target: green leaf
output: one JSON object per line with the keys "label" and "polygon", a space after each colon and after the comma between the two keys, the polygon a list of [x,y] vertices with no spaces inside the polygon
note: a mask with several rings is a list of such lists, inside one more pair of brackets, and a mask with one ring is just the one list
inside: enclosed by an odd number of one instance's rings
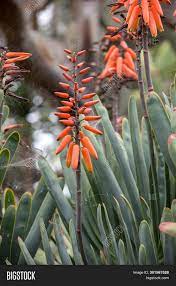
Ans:
{"label": "green leaf", "polygon": [[98,115],[102,116],[102,122],[101,120],[104,129],[111,143],[115,155],[120,167],[126,186],[130,200],[130,204],[135,205],[135,213],[138,221],[139,220],[140,221],[142,216],[142,212],[140,202],[139,196],[139,192],[134,178],[131,170],[130,167],[126,151],[120,139],[119,138],[118,134],[116,134],[109,119],[109,116],[107,111],[105,107],[100,103],[95,106]]}
{"label": "green leaf", "polygon": [[[45,198],[42,204],[41,205],[39,210],[32,225],[28,234],[25,240],[25,244],[32,256],[34,257],[39,246],[41,241],[41,237],[40,233],[39,224],[40,218],[42,218],[47,228],[49,224],[50,219],[51,220],[55,210],[56,206],[55,202],[52,198],[50,194],[48,193]],[[22,264],[24,263],[24,259],[21,254],[20,257],[18,261],[18,264]]]}
{"label": "green leaf", "polygon": [[4,205],[5,211],[10,205],[14,205],[14,206],[16,205],[15,196],[13,190],[9,188],[6,188],[4,192]]}
{"label": "green leaf", "polygon": [[165,162],[163,154],[158,149],[158,159],[157,170],[158,188],[159,195],[160,201],[160,213],[162,213],[163,208],[166,206],[167,196],[166,180],[165,167]]}
{"label": "green leaf", "polygon": [[42,176],[41,178],[34,193],[32,197],[32,202],[30,216],[28,224],[27,233],[28,233],[33,222],[43,202],[45,197],[48,192],[48,190],[44,182],[44,180]]}
{"label": "green leaf", "polygon": [[149,179],[144,156],[142,145],[141,135],[138,117],[136,102],[135,97],[131,96],[129,103],[129,115],[130,127],[132,144],[133,148],[134,158],[136,168],[137,180],[140,194],[144,197],[147,202],[149,203],[149,198],[150,190],[149,183]]}
{"label": "green leaf", "polygon": [[147,171],[149,173],[150,166],[151,164],[150,155],[149,138],[147,127],[146,119],[143,116],[141,124],[141,128],[142,144],[143,150]]}
{"label": "green leaf", "polygon": [[176,139],[174,138],[175,139],[170,139],[172,136],[172,134],[169,139],[168,142],[168,149],[171,159],[174,164],[175,168],[176,166]]}
{"label": "green leaf", "polygon": [[172,202],[171,206],[171,210],[174,221],[176,222],[176,200],[175,198]]}
{"label": "green leaf", "polygon": [[95,148],[98,154],[98,160],[93,160],[94,171],[93,174],[87,173],[88,178],[93,191],[95,195],[100,198],[99,202],[104,202],[106,205],[106,209],[107,207],[108,214],[111,218],[112,225],[114,225],[115,226],[113,210],[112,211],[112,206],[113,196],[117,198],[118,199],[122,193],[122,192],[118,183],[100,147],[96,139],[92,134],[87,134],[89,133],[85,132],[89,137]]}
{"label": "green leaf", "polygon": [[56,242],[58,249],[59,255],[61,259],[63,265],[72,265],[72,262],[68,253],[67,252],[64,241],[63,236],[60,220],[60,219],[57,213],[55,216],[54,223],[54,231]]}
{"label": "green leaf", "polygon": [[118,264],[122,265],[126,265],[128,264],[127,259],[128,261],[125,247],[123,240],[120,239],[118,244],[119,254],[119,261],[120,263]]}
{"label": "green leaf", "polygon": [[128,119],[124,118],[122,124],[122,136],[124,144],[128,157],[131,170],[136,181],[136,171],[134,159],[134,155],[133,150],[131,137],[130,128],[129,124]]}
{"label": "green leaf", "polygon": [[14,206],[10,205],[7,209],[2,220],[0,232],[0,236],[2,237],[2,241],[0,247],[0,264],[5,264],[5,260],[10,257],[10,250],[11,242],[13,231],[14,226],[15,216],[16,211]]}
{"label": "green leaf", "polygon": [[3,182],[4,181],[7,170],[8,165],[10,157],[10,154],[8,150],[6,149],[4,149],[0,151],[0,186],[2,186]]}
{"label": "green leaf", "polygon": [[131,239],[136,248],[136,250],[138,249],[139,245],[138,227],[138,226],[134,212],[134,211],[131,205],[127,199],[122,194],[122,199],[119,203],[122,214],[123,217],[125,222],[128,227],[128,231]]}
{"label": "green leaf", "polygon": [[157,141],[163,154],[166,161],[173,175],[174,176],[176,172],[176,169],[170,157],[168,150],[168,143],[167,145],[168,138],[171,133],[171,124],[166,112],[163,104],[161,100],[157,94],[153,92],[148,99],[147,102],[149,116],[151,123],[153,129],[157,139]]}
{"label": "green leaf", "polygon": [[128,229],[128,227],[125,222],[123,217],[122,214],[119,203],[118,203],[116,199],[115,200],[115,209],[119,218],[120,222],[122,226],[123,232],[125,237],[127,248],[127,256],[129,264],[133,264],[132,265],[136,264],[136,259],[135,255],[131,241]]}
{"label": "green leaf", "polygon": [[174,78],[174,79],[170,87],[170,96],[173,107],[176,107],[176,74]]}
{"label": "green leaf", "polygon": [[147,264],[146,261],[147,261],[146,256],[146,249],[144,245],[142,243],[139,248],[139,265],[146,265]]}
{"label": "green leaf", "polygon": [[118,255],[119,257],[118,249],[116,241],[116,237],[117,239],[119,235],[119,230],[117,226],[115,229],[112,228],[108,215],[105,205],[103,204],[104,211],[105,215],[106,224],[107,224],[108,231],[111,237],[111,240],[110,249],[112,249],[113,262],[116,264],[119,264],[119,262]]}
{"label": "green leaf", "polygon": [[144,245],[145,249],[147,249],[146,258],[146,263],[149,264],[154,265],[158,263],[157,254],[156,246],[153,237],[152,233],[151,228],[147,222],[148,221],[143,220],[140,225],[139,229],[139,233],[140,243]]}
{"label": "green leaf", "polygon": [[10,154],[10,161],[12,160],[14,156],[17,149],[18,145],[20,141],[20,134],[16,131],[14,131],[14,132],[10,134],[6,140],[6,141],[2,147],[2,149],[6,149],[5,148],[9,150]]}
{"label": "green leaf", "polygon": [[56,175],[50,167],[46,160],[44,159],[43,159],[39,161],[39,167],[41,172],[43,176],[44,181],[47,187],[56,203],[58,208],[59,212],[62,216],[68,225],[70,219],[74,218],[73,211],[68,201],[64,195],[62,189],[61,189],[59,180]]}
{"label": "green leaf", "polygon": [[[176,238],[174,238],[167,234],[163,234],[163,232],[161,236],[162,240],[163,247],[164,259],[164,264],[168,265],[172,265],[175,264],[176,260],[176,256],[174,250],[176,246]],[[171,210],[168,208],[164,208],[161,220],[161,222],[174,222],[174,219]]]}
{"label": "green leaf", "polygon": [[111,239],[111,234],[106,234],[106,233],[103,222],[102,213],[101,205],[99,205],[97,209],[97,218],[98,226],[100,234],[101,241],[103,245],[104,254],[107,260],[108,264],[111,264],[112,263],[112,259],[110,255],[109,248],[111,244],[112,240]]}
{"label": "green leaf", "polygon": [[10,260],[13,264],[17,264],[20,253],[20,251],[18,241],[18,237],[21,237],[21,239],[24,239],[25,237],[27,225],[31,208],[31,194],[27,192],[23,194],[19,202],[18,207],[16,212],[16,216],[15,220],[14,229],[11,246],[11,256]]}
{"label": "green leaf", "polygon": [[28,266],[29,265],[35,265],[35,262],[30,254],[30,253],[22,239],[19,237],[18,236],[18,241],[20,249],[21,249],[22,255],[23,255],[25,260]]}
{"label": "green leaf", "polygon": [[46,228],[44,222],[42,218],[40,218],[40,230],[42,241],[43,246],[46,258],[47,264],[50,265],[54,265],[55,263],[54,264],[54,259],[52,251],[50,245],[49,239]]}

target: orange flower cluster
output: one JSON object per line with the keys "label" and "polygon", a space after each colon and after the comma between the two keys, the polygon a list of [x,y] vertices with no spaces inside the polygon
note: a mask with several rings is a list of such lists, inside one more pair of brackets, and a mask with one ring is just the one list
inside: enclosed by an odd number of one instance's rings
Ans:
{"label": "orange flower cluster", "polygon": [[163,15],[163,11],[160,3],[163,2],[171,4],[169,0],[130,0],[126,1],[124,0],[120,0],[115,3],[111,9],[111,13],[115,13],[123,6],[126,8],[127,12],[126,18],[125,22],[127,23],[129,32],[136,32],[141,18],[142,18],[146,26],[148,26],[150,30],[152,36],[156,38],[158,31],[164,31],[162,23],[161,18]]}
{"label": "orange flower cluster", "polygon": [[18,99],[24,99],[22,98],[17,96],[13,93],[9,91],[9,88],[12,87],[14,81],[20,80],[23,78],[22,74],[25,73],[29,72],[28,70],[22,69],[15,64],[18,62],[20,62],[25,60],[31,57],[32,55],[31,53],[21,52],[10,52],[6,49],[8,48],[2,48],[1,46],[0,65],[1,65],[0,69],[1,87],[4,91],[5,95],[13,96]]}
{"label": "orange flower cluster", "polygon": [[25,60],[32,56],[32,54],[24,52],[8,52],[5,48],[1,56],[1,60],[2,70],[6,72],[7,72],[8,76],[10,73],[6,71],[12,70],[14,71],[18,69],[15,65],[16,62],[20,62]]}
{"label": "orange flower cluster", "polygon": [[[57,108],[58,112],[54,114],[59,118],[59,122],[66,126],[60,134],[58,135],[57,140],[61,140],[61,141],[56,151],[56,155],[60,153],[64,149],[68,146],[67,154],[66,159],[66,163],[67,167],[71,166],[73,170],[77,170],[80,161],[81,153],[86,167],[89,172],[93,172],[93,167],[91,157],[97,160],[98,156],[96,151],[89,137],[85,135],[83,131],[84,129],[98,135],[103,135],[102,131],[101,131],[96,128],[89,125],[89,122],[100,120],[102,116],[96,116],[91,114],[92,107],[100,101],[98,100],[93,100],[93,97],[97,94],[93,93],[85,93],[86,89],[85,85],[91,83],[94,77],[86,75],[90,72],[90,67],[84,67],[85,63],[84,61],[79,61],[80,57],[86,53],[85,50],[77,52],[73,52],[69,50],[65,49],[67,56],[72,65],[71,70],[68,66],[58,65],[64,71],[63,75],[67,82],[60,82],[59,84],[66,92],[55,92],[55,95],[62,99],[61,104],[63,105]],[[69,95],[72,90],[73,96]],[[85,74],[87,78],[84,78]]]}
{"label": "orange flower cluster", "polygon": [[105,56],[104,60],[106,64],[104,69],[100,75],[99,76],[100,79],[103,79],[109,77],[111,78],[116,73],[118,78],[123,78],[123,77],[132,79],[137,80],[137,74],[135,70],[135,66],[134,61],[136,59],[136,55],[134,51],[130,48],[128,47],[127,43],[123,40],[121,40],[119,46],[119,47],[112,45],[107,52]]}

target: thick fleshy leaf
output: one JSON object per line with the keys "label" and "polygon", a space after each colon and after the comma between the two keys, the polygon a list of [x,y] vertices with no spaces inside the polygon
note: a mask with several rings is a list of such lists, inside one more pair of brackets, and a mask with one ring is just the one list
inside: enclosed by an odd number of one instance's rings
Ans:
{"label": "thick fleshy leaf", "polygon": [[74,218],[73,211],[67,199],[64,195],[62,189],[61,189],[59,180],[56,175],[50,167],[46,160],[44,159],[43,159],[39,161],[39,167],[41,172],[43,176],[44,181],[48,189],[56,203],[61,216],[63,217],[67,224],[69,223],[70,219]]}
{"label": "thick fleshy leaf", "polygon": [[166,161],[173,175],[175,175],[176,171],[176,169],[170,157],[168,150],[168,139],[171,133],[171,124],[163,104],[161,100],[157,94],[153,92],[148,99],[147,103],[149,116],[151,124],[157,139],[157,141],[163,154]]}
{"label": "thick fleshy leaf", "polygon": [[10,155],[9,150],[5,149],[4,149],[0,151],[0,186],[2,185],[5,178],[5,177],[7,170],[8,164],[10,159]]}
{"label": "thick fleshy leaf", "polygon": [[19,236],[18,239],[19,246],[21,250],[23,256],[28,266],[29,265],[35,265],[35,261],[34,260],[30,254],[25,244],[21,238]]}
{"label": "thick fleshy leaf", "polygon": [[42,242],[43,248],[45,253],[46,259],[48,265],[54,265],[55,263],[54,264],[54,259],[50,244],[49,239],[45,225],[43,220],[41,217],[40,222],[40,230]]}
{"label": "thick fleshy leaf", "polygon": [[31,203],[32,197],[30,193],[27,192],[23,194],[18,204],[18,208],[17,208],[14,226],[14,228],[11,246],[11,253],[10,260],[13,264],[17,264],[20,253],[20,250],[18,241],[18,237],[21,237],[21,239],[25,239],[26,232],[27,228],[27,225],[30,213],[31,207]]}
{"label": "thick fleshy leaf", "polygon": [[10,205],[7,209],[5,213],[1,224],[0,235],[2,237],[2,241],[0,247],[0,264],[5,264],[5,260],[10,258],[10,249],[13,232],[14,227],[15,215],[16,213],[15,206]]}
{"label": "thick fleshy leaf", "polygon": [[15,196],[13,190],[9,188],[6,188],[4,192],[4,205],[3,203],[5,210],[9,207],[7,206],[13,205],[15,206],[16,205]]}
{"label": "thick fleshy leaf", "polygon": [[136,102],[135,97],[131,96],[129,103],[129,119],[130,125],[131,137],[133,149],[135,165],[137,177],[137,180],[139,188],[140,195],[144,197],[147,202],[149,203],[150,188],[149,187],[149,179],[146,165],[142,146],[141,134],[140,129],[138,117]]}

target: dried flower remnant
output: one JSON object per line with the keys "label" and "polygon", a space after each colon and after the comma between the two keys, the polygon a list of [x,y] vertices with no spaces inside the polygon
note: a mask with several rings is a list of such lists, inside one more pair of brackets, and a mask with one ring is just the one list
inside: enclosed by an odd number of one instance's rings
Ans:
{"label": "dried flower remnant", "polygon": [[[73,52],[65,48],[65,53],[70,56],[68,58],[71,64],[69,65],[72,67],[68,67],[61,65],[58,66],[63,70],[63,75],[68,82],[68,83],[59,82],[59,85],[67,90],[64,92],[55,92],[54,94],[60,98],[65,100],[61,101],[62,106],[57,108],[58,112],[55,112],[55,115],[59,118],[59,122],[66,126],[64,130],[58,135],[57,140],[61,140],[61,141],[55,153],[58,154],[64,149],[68,146],[66,161],[67,168],[71,166],[73,170],[78,170],[80,162],[80,158],[82,157],[86,167],[89,172],[93,172],[93,166],[91,161],[91,157],[98,159],[97,153],[92,143],[88,137],[84,133],[84,129],[97,135],[101,135],[102,131],[98,130],[98,129],[91,126],[88,122],[101,120],[101,116],[91,115],[92,107],[100,101],[98,100],[93,100],[93,97],[97,94],[93,93],[86,93],[87,84],[91,83],[95,79],[91,76],[89,76],[90,67],[85,67],[85,62],[80,62],[80,57],[86,53],[85,50],[78,52]],[[73,92],[73,96],[70,96],[69,92],[71,89]]]}

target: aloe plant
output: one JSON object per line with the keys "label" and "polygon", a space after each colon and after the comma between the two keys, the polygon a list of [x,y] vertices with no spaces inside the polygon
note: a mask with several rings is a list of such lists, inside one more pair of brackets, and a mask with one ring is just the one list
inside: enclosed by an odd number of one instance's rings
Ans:
{"label": "aloe plant", "polygon": [[[99,160],[93,162],[95,171],[91,177],[82,164],[82,172],[81,183],[83,194],[82,204],[83,214],[83,244],[87,262],[92,265],[105,264],[134,264],[176,264],[175,246],[176,240],[175,236],[170,237],[168,233],[160,233],[159,227],[160,223],[170,221],[174,227],[176,222],[175,209],[175,155],[174,140],[168,143],[168,139],[174,131],[174,112],[173,104],[174,96],[170,97],[170,102],[166,97],[163,101],[157,94],[152,93],[147,102],[150,122],[154,133],[156,170],[157,176],[157,191],[153,194],[151,182],[151,167],[147,128],[143,117],[140,123],[138,117],[135,98],[131,98],[129,104],[129,118],[123,119],[122,132],[122,137],[114,131],[105,108],[100,102],[95,108],[95,112],[103,118],[100,127],[104,132],[102,140],[97,140],[97,136],[91,135],[91,139],[98,152]],[[11,190],[6,190],[4,197],[4,206],[5,212],[1,225],[1,261],[22,264],[28,264],[83,265],[83,259],[80,254],[76,237],[75,214],[75,197],[72,187],[74,188],[76,179],[73,171],[65,168],[65,155],[64,151],[61,155],[64,179],[59,179],[45,159],[40,160],[39,165],[41,173],[41,179],[33,196],[25,193],[18,204],[16,203]],[[63,193],[65,183],[68,187],[71,195],[67,198]],[[10,217],[11,225],[6,223]]]}
{"label": "aloe plant", "polygon": [[[81,163],[81,181],[83,218],[82,223],[82,236],[84,252],[88,264],[94,265],[113,264],[118,265],[129,264],[133,265],[142,264],[176,264],[175,243],[175,229],[166,228],[164,233],[160,233],[159,226],[162,231],[163,223],[170,222],[170,227],[174,227],[176,222],[175,197],[176,184],[175,179],[176,170],[175,147],[175,108],[176,98],[175,83],[173,83],[168,97],[164,94],[162,99],[155,92],[150,92],[147,102],[148,119],[144,117],[139,121],[135,96],[130,97],[128,117],[123,119],[122,126],[122,136],[115,132],[106,109],[100,101],[94,108],[95,113],[102,118],[99,128],[104,131],[101,139],[92,134],[88,134],[97,151],[99,160],[92,160],[94,171],[91,175]],[[5,189],[1,197],[0,248],[0,264],[18,264],[83,265],[85,260],[80,253],[77,239],[75,214],[76,210],[76,176],[73,170],[67,168],[65,162],[66,152],[62,151],[60,158],[62,166],[63,176],[59,179],[46,160],[42,158],[38,163],[41,174],[41,178],[33,195],[27,192],[23,194],[18,203],[12,189]],[[8,165],[14,157],[20,141],[19,133],[15,131],[8,136],[1,132],[0,166],[0,184],[2,188]],[[2,124],[8,116],[8,108],[3,104],[3,110]],[[70,196],[65,196],[63,191],[65,184],[68,188]],[[157,175],[153,181],[153,171]],[[154,154],[151,159],[151,150]]]}

